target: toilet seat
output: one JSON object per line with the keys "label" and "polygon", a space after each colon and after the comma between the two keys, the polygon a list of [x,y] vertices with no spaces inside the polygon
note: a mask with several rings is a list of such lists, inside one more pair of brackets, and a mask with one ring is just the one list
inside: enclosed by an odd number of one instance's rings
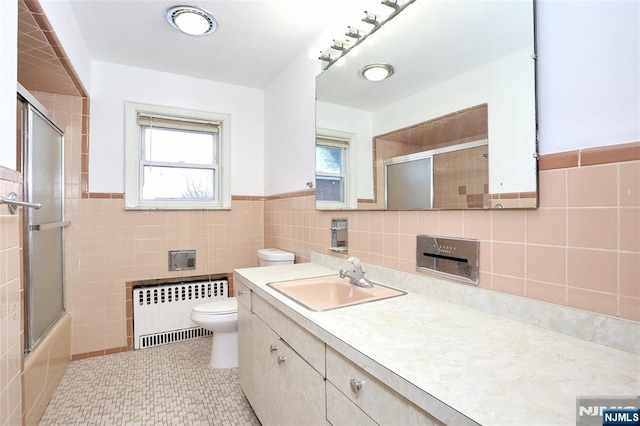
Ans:
{"label": "toilet seat", "polygon": [[227,297],[229,298],[220,299],[216,301],[197,305],[192,308],[192,311],[201,315],[221,315],[235,313],[237,312],[237,299],[234,297]]}

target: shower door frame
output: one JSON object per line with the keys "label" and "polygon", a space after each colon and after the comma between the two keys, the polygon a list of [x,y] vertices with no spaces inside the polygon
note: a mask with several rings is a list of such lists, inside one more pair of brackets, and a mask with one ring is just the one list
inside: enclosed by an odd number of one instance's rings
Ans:
{"label": "shower door frame", "polygon": [[[34,245],[34,232],[40,232],[38,225],[34,225],[32,220],[34,212],[30,209],[23,209],[23,239],[24,303],[24,331],[25,335],[24,346],[25,356],[35,349],[51,328],[66,312],[65,293],[65,252],[64,248],[65,206],[64,152],[65,140],[63,130],[47,116],[47,111],[27,90],[18,90],[18,98],[23,104],[21,153],[23,181],[23,200],[30,202],[40,202],[33,199],[32,159],[33,143],[32,115],[37,115],[56,132],[60,135],[60,163],[56,165],[59,169],[60,185],[60,222],[54,225],[59,225],[60,230],[61,288],[61,309],[56,318],[52,320],[40,335],[34,338],[34,319],[32,269],[37,259],[31,258]],[[46,230],[57,226],[50,227],[45,224],[42,230]]]}

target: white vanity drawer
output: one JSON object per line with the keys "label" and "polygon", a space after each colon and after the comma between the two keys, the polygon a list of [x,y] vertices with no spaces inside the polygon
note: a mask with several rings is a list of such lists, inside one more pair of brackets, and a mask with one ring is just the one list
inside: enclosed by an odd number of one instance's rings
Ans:
{"label": "white vanity drawer", "polygon": [[345,396],[330,382],[326,382],[327,419],[332,426],[376,426],[377,424],[355,404]]}
{"label": "white vanity drawer", "polygon": [[234,277],[234,292],[237,299],[238,303],[246,308],[251,312],[251,292],[247,286],[243,282],[238,279]]}
{"label": "white vanity drawer", "polygon": [[[439,421],[357,366],[339,354],[331,348],[326,347],[326,360],[327,380],[333,384],[337,389],[354,403],[376,422],[382,425],[443,425]],[[361,383],[361,387],[357,389],[357,383]],[[351,383],[352,379],[355,381],[353,387]]]}
{"label": "white vanity drawer", "polygon": [[252,299],[253,312],[272,328],[284,341],[313,367],[317,371],[325,378],[325,346],[324,342],[306,331],[299,325],[254,293]]}

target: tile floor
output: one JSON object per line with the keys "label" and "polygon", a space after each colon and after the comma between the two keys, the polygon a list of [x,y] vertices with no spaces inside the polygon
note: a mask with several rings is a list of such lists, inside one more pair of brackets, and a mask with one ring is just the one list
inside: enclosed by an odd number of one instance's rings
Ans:
{"label": "tile floor", "polygon": [[260,424],[239,386],[237,369],[215,370],[208,366],[211,344],[211,336],[178,343],[75,361],[71,362],[65,375],[40,421],[39,426],[88,425],[118,426],[127,425],[244,425],[251,426]]}

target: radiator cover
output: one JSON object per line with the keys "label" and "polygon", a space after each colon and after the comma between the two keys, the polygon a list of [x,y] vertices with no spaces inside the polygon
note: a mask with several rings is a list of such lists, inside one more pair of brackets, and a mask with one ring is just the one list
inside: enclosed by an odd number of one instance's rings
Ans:
{"label": "radiator cover", "polygon": [[213,334],[210,330],[206,330],[191,321],[190,316],[193,306],[228,297],[228,280],[223,280],[184,283],[138,287],[133,288],[133,309],[134,349],[138,349],[181,341]]}

